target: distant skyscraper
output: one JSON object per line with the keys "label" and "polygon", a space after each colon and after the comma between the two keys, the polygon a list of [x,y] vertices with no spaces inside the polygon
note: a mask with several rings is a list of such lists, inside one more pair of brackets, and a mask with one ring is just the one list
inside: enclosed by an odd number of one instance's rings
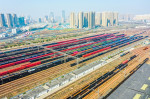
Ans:
{"label": "distant skyscraper", "polygon": [[82,26],[87,27],[88,27],[88,13],[84,13],[84,25]]}
{"label": "distant skyscraper", "polygon": [[79,12],[78,15],[78,20],[79,24],[78,22],[78,28],[83,28],[84,20],[83,16],[83,12]]}
{"label": "distant skyscraper", "polygon": [[88,12],[88,28],[91,28],[91,23],[92,25],[91,20],[92,22],[92,18],[91,15],[92,17],[91,12]]}
{"label": "distant skyscraper", "polygon": [[88,28],[95,28],[95,12],[89,12],[88,15]]}
{"label": "distant skyscraper", "polygon": [[38,21],[40,22],[38,23],[42,23],[42,19],[40,17]]}
{"label": "distant skyscraper", "polygon": [[25,24],[29,24],[29,20],[25,18],[24,21]]}
{"label": "distant skyscraper", "polygon": [[25,24],[25,22],[24,17],[20,17],[18,18],[19,24],[20,26],[24,26]]}
{"label": "distant skyscraper", "polygon": [[55,20],[54,16],[54,12],[50,12],[50,16],[49,16],[51,24],[52,22],[53,24]]}
{"label": "distant skyscraper", "polygon": [[7,26],[9,27],[13,27],[13,19],[11,14],[7,14]]}
{"label": "distant skyscraper", "polygon": [[49,20],[48,16],[45,16],[44,18],[44,22],[48,22],[48,18]]}
{"label": "distant skyscraper", "polygon": [[63,23],[64,21],[61,16],[56,16],[54,22],[59,22]]}
{"label": "distant skyscraper", "polygon": [[65,11],[63,9],[62,14],[62,21],[64,24],[65,20]]}
{"label": "distant skyscraper", "polygon": [[27,16],[26,18],[27,20],[27,24],[33,23],[31,22],[33,21],[31,17],[31,16]]}
{"label": "distant skyscraper", "polygon": [[115,12],[114,13],[113,25],[116,25],[114,26],[118,25],[118,14],[119,13]]}
{"label": "distant skyscraper", "polygon": [[7,26],[6,23],[4,14],[0,14],[0,27],[6,27]]}
{"label": "distant skyscraper", "polygon": [[102,13],[96,13],[95,20],[95,24],[99,26],[101,26],[102,22]]}
{"label": "distant skyscraper", "polygon": [[93,13],[92,17],[93,15],[92,20],[92,28],[95,28],[95,12],[93,12]]}
{"label": "distant skyscraper", "polygon": [[30,22],[31,20],[31,16],[27,16],[27,18]]}
{"label": "distant skyscraper", "polygon": [[102,15],[102,26],[108,26],[108,23],[107,25],[108,21],[107,15],[108,16],[106,12],[103,12]]}
{"label": "distant skyscraper", "polygon": [[117,20],[122,21],[132,21],[134,17],[134,15],[130,14],[121,14],[120,16],[119,14],[119,19]]}
{"label": "distant skyscraper", "polygon": [[54,18],[54,12],[50,12],[50,18]]}
{"label": "distant skyscraper", "polygon": [[24,17],[24,20],[25,24],[29,24],[32,23],[32,19],[28,16],[29,17]]}
{"label": "distant skyscraper", "polygon": [[77,28],[79,25],[79,19],[78,15],[76,16],[75,14],[75,27]]}
{"label": "distant skyscraper", "polygon": [[112,12],[110,12],[109,16],[110,22],[109,26],[114,26],[114,13]]}
{"label": "distant skyscraper", "polygon": [[63,17],[61,20],[61,23],[64,23],[65,21]]}
{"label": "distant skyscraper", "polygon": [[102,15],[102,26],[114,26],[118,24],[118,13],[110,12],[103,12]]}
{"label": "distant skyscraper", "polygon": [[52,24],[53,23],[55,22],[54,17],[53,16],[50,20]]}
{"label": "distant skyscraper", "polygon": [[75,13],[73,11],[70,15],[70,28],[75,28]]}
{"label": "distant skyscraper", "polygon": [[18,23],[17,16],[18,15],[14,14],[12,15],[13,19],[14,26],[17,26]]}

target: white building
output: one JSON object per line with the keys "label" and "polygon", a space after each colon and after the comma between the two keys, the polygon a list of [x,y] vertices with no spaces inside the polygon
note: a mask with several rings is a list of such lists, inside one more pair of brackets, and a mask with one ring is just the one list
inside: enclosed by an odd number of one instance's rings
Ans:
{"label": "white building", "polygon": [[78,26],[80,29],[83,28],[84,20],[83,16],[83,12],[79,12],[78,15],[78,23],[79,21]]}
{"label": "white building", "polygon": [[145,14],[143,15],[137,15],[132,19],[137,20],[141,20],[142,21],[146,20],[150,20],[150,14]]}
{"label": "white building", "polygon": [[75,13],[73,11],[70,15],[70,28],[75,28]]}

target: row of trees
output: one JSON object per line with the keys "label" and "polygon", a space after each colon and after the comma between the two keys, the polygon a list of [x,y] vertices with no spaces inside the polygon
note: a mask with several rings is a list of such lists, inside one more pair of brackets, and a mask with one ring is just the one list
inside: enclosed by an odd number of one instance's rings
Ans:
{"label": "row of trees", "polygon": [[83,33],[72,34],[62,35],[57,35],[52,37],[40,38],[32,40],[27,41],[29,42],[24,41],[20,42],[13,42],[8,44],[4,44],[4,45],[0,47],[1,49],[6,48],[10,48],[20,46],[26,45],[30,45],[30,42],[35,44],[44,43],[56,40],[67,39],[69,38],[81,36],[89,34],[90,33],[85,32]]}

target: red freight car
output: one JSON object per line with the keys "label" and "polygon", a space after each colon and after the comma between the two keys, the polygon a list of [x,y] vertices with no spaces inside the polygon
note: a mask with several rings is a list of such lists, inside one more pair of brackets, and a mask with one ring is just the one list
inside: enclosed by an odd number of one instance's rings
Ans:
{"label": "red freight car", "polygon": [[[58,46],[68,44],[75,43],[80,41],[89,40],[95,38],[107,36],[110,34],[105,34],[103,35],[93,37],[87,38],[84,39],[71,41],[58,44],[47,46],[47,48],[55,47]],[[111,36],[113,36],[112,34]]]}
{"label": "red freight car", "polygon": [[55,53],[47,53],[49,54],[42,55],[35,57],[27,59],[26,59],[19,61],[7,64],[3,65],[0,66],[0,69],[8,67],[19,64],[30,61],[31,60],[39,58],[46,56],[53,55]]}
{"label": "red freight car", "polygon": [[26,64],[26,68],[32,67],[37,65],[41,64],[41,61],[39,61],[37,62],[28,64],[27,66]]}
{"label": "red freight car", "polygon": [[16,68],[8,70],[8,73],[12,73],[18,71],[18,68]]}
{"label": "red freight car", "polygon": [[23,69],[35,66],[41,64],[41,61],[37,61],[39,62],[24,64],[26,65],[21,65],[21,66],[13,69],[7,70],[9,71],[0,72],[0,76],[1,76],[11,73],[21,70],[23,70]]}
{"label": "red freight car", "polygon": [[74,42],[82,41],[80,40],[74,40],[76,41],[71,41],[58,44],[47,46],[47,48],[49,48],[59,46],[67,44],[76,43]]}
{"label": "red freight car", "polygon": [[8,71],[3,71],[5,72],[0,72],[0,76],[2,76],[8,74]]}
{"label": "red freight car", "polygon": [[0,70],[2,68],[5,68],[16,64],[14,63],[15,62],[3,65],[0,66]]}
{"label": "red freight car", "polygon": [[111,38],[110,38],[96,42],[91,43],[79,46],[78,46],[71,48],[63,50],[62,49],[62,53],[63,51],[67,51],[79,48],[90,45],[95,44],[101,42],[110,40],[116,38],[120,38],[116,36]]}
{"label": "red freight car", "polygon": [[84,58],[89,56],[103,51],[111,48],[110,46],[105,48],[104,48],[90,53],[83,55]]}
{"label": "red freight car", "polygon": [[71,41],[78,40],[76,39],[71,39],[73,40],[69,40],[57,42],[58,43],[70,42]]}
{"label": "red freight car", "polygon": [[121,63],[124,64],[128,63],[129,60],[126,60]]}

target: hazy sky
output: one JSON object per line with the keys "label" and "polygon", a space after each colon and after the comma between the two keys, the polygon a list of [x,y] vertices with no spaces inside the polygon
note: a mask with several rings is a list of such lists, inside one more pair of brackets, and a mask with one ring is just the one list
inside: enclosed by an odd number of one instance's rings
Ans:
{"label": "hazy sky", "polygon": [[150,0],[0,0],[0,13],[15,13],[19,15],[29,15],[34,18],[42,17],[49,14],[51,11],[54,12],[55,16],[61,15],[61,11],[64,10],[65,10],[67,15],[69,15],[70,12],[75,11],[73,12],[84,11],[94,11],[98,12],[107,11],[116,11],[122,14],[143,14],[150,14]]}

